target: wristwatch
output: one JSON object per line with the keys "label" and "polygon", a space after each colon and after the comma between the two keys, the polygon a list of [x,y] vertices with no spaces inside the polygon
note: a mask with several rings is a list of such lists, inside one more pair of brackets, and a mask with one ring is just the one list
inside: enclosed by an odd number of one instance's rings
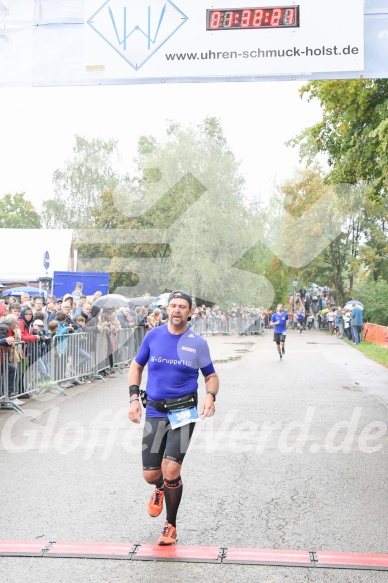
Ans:
{"label": "wristwatch", "polygon": [[211,391],[207,391],[207,394],[213,395],[212,396],[214,400],[215,403],[216,399],[216,393],[215,393]]}

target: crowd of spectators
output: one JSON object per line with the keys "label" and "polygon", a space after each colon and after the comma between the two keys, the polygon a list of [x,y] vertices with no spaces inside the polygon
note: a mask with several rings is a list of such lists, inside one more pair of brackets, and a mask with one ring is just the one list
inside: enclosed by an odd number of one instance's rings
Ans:
{"label": "crowd of spectators", "polygon": [[[100,307],[94,303],[101,295],[101,292],[96,292],[92,298],[83,295],[79,300],[74,301],[71,294],[65,294],[61,299],[49,295],[46,303],[40,294],[32,297],[28,294],[22,294],[19,298],[12,296],[0,302],[0,348],[0,364],[3,365],[3,350],[7,350],[8,360],[8,395],[18,406],[25,403],[16,396],[23,393],[23,399],[29,398],[28,392],[33,388],[43,388],[53,385],[60,377],[62,381],[64,376],[69,376],[69,381],[59,386],[67,386],[83,384],[91,381],[90,367],[86,366],[91,362],[91,352],[96,350],[96,336],[102,332],[106,338],[107,352],[106,356],[109,364],[97,372],[102,376],[115,375],[113,356],[115,348],[115,336],[120,329],[134,326],[140,318],[126,306],[120,309]],[[54,355],[54,360],[48,357]]]}
{"label": "crowd of spectators", "polygon": [[[22,294],[19,300],[12,296],[0,302],[0,347],[7,349],[9,362],[8,373],[9,394],[18,405],[24,403],[15,395],[25,394],[25,390],[17,391],[17,378],[24,374],[24,389],[29,389],[31,385],[38,386],[50,385],[67,370],[63,367],[61,373],[51,370],[48,355],[51,350],[55,351],[56,361],[66,363],[71,338],[77,338],[76,360],[73,354],[72,363],[73,375],[69,384],[82,384],[91,380],[88,368],[91,358],[90,351],[95,350],[96,336],[100,333],[106,335],[108,365],[98,372],[103,376],[113,375],[115,371],[113,357],[116,336],[119,330],[143,326],[145,333],[155,327],[165,324],[168,318],[165,306],[138,306],[130,305],[119,308],[101,307],[95,304],[102,292],[96,292],[93,297],[83,296],[75,300],[70,293],[59,298],[49,295],[45,303],[41,295]],[[341,338],[345,336],[356,344],[361,341],[362,321],[362,310],[356,305],[344,308],[334,305],[333,291],[326,287],[313,286],[308,289],[302,288],[289,298],[289,306],[284,309],[288,312],[291,328],[308,329],[324,329]],[[222,309],[219,305],[207,306],[203,304],[194,308],[190,325],[198,334],[233,334],[237,335],[262,334],[269,325],[273,312],[262,307],[248,306],[241,307],[234,303],[227,309]],[[30,379],[31,371],[22,371],[24,362],[35,363],[34,372],[39,378]],[[86,342],[86,337],[93,338],[93,342]]]}
{"label": "crowd of spectators", "polygon": [[311,329],[313,328],[327,330],[331,332],[331,334],[341,338],[345,337],[355,344],[359,344],[362,340],[363,318],[363,313],[359,303],[355,299],[348,302],[345,307],[336,305],[332,290],[327,286],[320,287],[314,285],[307,289],[303,287],[289,298],[289,319],[291,323],[291,327],[295,329],[298,325],[298,313],[303,313],[303,322],[302,329]]}

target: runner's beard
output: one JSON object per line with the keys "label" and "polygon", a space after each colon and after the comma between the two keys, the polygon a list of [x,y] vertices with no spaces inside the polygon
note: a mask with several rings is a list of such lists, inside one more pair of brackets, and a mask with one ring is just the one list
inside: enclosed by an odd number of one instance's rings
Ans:
{"label": "runner's beard", "polygon": [[174,320],[174,316],[172,314],[169,319],[169,323],[174,327],[178,328],[183,327],[186,323],[181,316],[179,321]]}

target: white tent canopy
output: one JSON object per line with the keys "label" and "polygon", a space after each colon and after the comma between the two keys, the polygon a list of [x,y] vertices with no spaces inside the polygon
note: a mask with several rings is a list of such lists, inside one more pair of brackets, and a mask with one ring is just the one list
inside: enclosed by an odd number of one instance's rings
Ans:
{"label": "white tent canopy", "polygon": [[43,229],[0,229],[0,245],[3,250],[1,263],[0,278],[0,283],[19,281],[34,281],[46,275],[44,264],[44,255],[47,250],[51,259],[47,274],[52,277],[53,271],[66,271],[68,267],[73,231],[60,229],[55,230]]}

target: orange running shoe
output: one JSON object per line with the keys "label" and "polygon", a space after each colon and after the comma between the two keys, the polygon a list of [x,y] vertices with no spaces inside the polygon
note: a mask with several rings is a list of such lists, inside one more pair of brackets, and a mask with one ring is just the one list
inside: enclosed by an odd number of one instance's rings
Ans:
{"label": "orange running shoe", "polygon": [[177,541],[177,532],[175,527],[170,524],[166,521],[163,528],[162,532],[157,542],[158,545],[172,545],[176,543]]}
{"label": "orange running shoe", "polygon": [[155,487],[154,491],[148,503],[148,513],[151,517],[155,517],[159,516],[163,509],[164,491]]}

